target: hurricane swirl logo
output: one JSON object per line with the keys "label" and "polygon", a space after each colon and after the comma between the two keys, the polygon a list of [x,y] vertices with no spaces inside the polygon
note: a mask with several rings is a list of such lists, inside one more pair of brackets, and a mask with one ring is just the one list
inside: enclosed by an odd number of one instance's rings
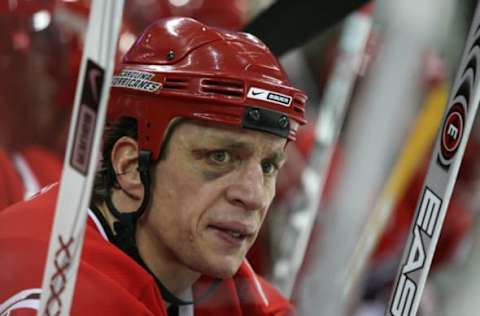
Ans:
{"label": "hurricane swirl logo", "polygon": [[478,67],[480,52],[480,26],[476,26],[473,38],[469,42],[467,58],[463,64],[460,78],[455,86],[453,97],[450,104],[452,104],[446,116],[442,127],[440,145],[440,149],[437,155],[437,164],[446,171],[449,170],[451,163],[457,152],[464,134],[465,125],[466,123],[465,119],[473,98],[473,89],[478,83]]}
{"label": "hurricane swirl logo", "polygon": [[465,109],[460,103],[456,103],[449,111],[446,118],[442,129],[441,148],[441,153],[445,161],[451,160],[453,158],[459,147],[463,134],[465,118]]}

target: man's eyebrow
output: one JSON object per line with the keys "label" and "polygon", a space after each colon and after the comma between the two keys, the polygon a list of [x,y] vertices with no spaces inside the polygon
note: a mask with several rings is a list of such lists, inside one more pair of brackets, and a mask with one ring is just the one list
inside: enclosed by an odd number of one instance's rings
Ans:
{"label": "man's eyebrow", "polygon": [[[218,145],[226,149],[234,150],[239,151],[254,151],[253,145],[248,142],[244,141],[238,141],[232,137],[226,136],[219,136],[218,138],[214,138]],[[269,153],[268,158],[274,161],[279,162],[286,161],[287,157],[286,153],[282,150],[274,150],[270,155]]]}
{"label": "man's eyebrow", "polygon": [[269,158],[276,162],[281,162],[286,161],[287,157],[286,153],[282,151],[275,151],[270,157],[272,158]]}
{"label": "man's eyebrow", "polygon": [[216,142],[216,144],[222,147],[224,147],[229,149],[240,150],[244,150],[251,149],[252,145],[247,142],[235,140],[233,137],[227,137],[223,136],[225,137],[220,137],[212,139]]}

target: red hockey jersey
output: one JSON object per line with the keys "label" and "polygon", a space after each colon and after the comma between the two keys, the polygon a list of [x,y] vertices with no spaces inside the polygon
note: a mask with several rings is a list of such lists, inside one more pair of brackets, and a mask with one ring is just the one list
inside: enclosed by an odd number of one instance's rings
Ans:
{"label": "red hockey jersey", "polygon": [[4,151],[0,150],[0,211],[8,206],[27,198],[37,192],[43,187],[51,183],[59,180],[62,168],[62,162],[51,153],[39,146],[30,146],[18,152],[10,154]]}
{"label": "red hockey jersey", "polygon": [[[108,241],[98,218],[90,211],[71,311],[71,315],[113,315],[118,316],[167,315],[164,303],[153,277],[133,260]],[[31,200],[14,205],[0,213],[0,315],[35,315],[38,308],[40,290],[58,189],[57,184]],[[273,287],[254,273],[246,260],[234,277],[223,280],[218,288],[205,300],[195,306],[194,316],[221,315],[237,316],[244,315],[254,316],[267,315],[294,315],[292,306]],[[211,282],[204,276],[193,287],[194,298],[200,296]]]}

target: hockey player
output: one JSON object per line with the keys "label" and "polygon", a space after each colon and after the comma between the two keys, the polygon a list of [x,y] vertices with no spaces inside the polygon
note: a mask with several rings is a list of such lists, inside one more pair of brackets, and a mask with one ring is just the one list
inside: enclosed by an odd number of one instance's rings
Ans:
{"label": "hockey player", "polygon": [[[289,302],[252,270],[244,256],[255,239],[274,195],[277,172],[284,162],[287,143],[294,140],[298,127],[304,123],[305,94],[290,86],[283,70],[266,46],[252,35],[215,29],[188,18],[171,18],[159,21],[148,28],[126,55],[113,80],[109,108],[109,124],[105,132],[102,167],[97,175],[72,306],[71,315],[168,315],[188,315],[290,315],[295,313]],[[0,214],[0,316],[14,311],[36,312],[58,188],[53,187],[29,201],[16,205]],[[52,315],[63,303],[54,296],[46,304]],[[59,264],[56,284],[63,285],[65,269]],[[67,258],[71,252],[67,243],[64,250]]]}
{"label": "hockey player", "polygon": [[77,65],[75,55],[81,55],[80,48],[72,46],[73,42],[54,15],[56,1],[19,1],[3,1],[0,5],[0,70],[4,77],[0,88],[0,212],[7,206],[31,196],[44,186],[58,180],[61,172],[61,156],[64,146],[62,139],[68,125],[68,115],[73,98],[74,84],[73,78],[76,73],[75,67],[69,67],[71,63]]}

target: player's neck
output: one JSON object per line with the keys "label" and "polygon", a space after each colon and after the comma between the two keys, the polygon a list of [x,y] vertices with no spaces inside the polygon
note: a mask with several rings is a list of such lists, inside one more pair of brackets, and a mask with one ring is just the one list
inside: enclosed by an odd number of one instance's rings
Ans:
{"label": "player's neck", "polygon": [[[192,286],[195,281],[199,278],[201,274],[191,270],[179,263],[176,257],[167,249],[160,246],[159,243],[148,231],[141,228],[141,223],[137,223],[137,231],[136,240],[139,253],[143,260],[147,265],[151,272],[174,294],[179,295]],[[137,209],[139,205],[126,203],[129,199],[124,199],[121,194],[115,194],[114,190],[112,198],[114,204],[123,212],[133,211]],[[105,202],[97,207],[107,222],[112,232],[114,232],[113,223],[117,220],[108,209]]]}
{"label": "player's neck", "polygon": [[162,243],[158,241],[154,234],[150,234],[148,229],[142,229],[142,223],[140,222],[137,229],[137,243],[138,249],[142,258],[154,274],[163,284],[170,291],[177,296],[183,293],[192,286],[195,281],[197,281],[201,274],[188,268],[188,267],[180,263],[177,257],[166,247]]}

